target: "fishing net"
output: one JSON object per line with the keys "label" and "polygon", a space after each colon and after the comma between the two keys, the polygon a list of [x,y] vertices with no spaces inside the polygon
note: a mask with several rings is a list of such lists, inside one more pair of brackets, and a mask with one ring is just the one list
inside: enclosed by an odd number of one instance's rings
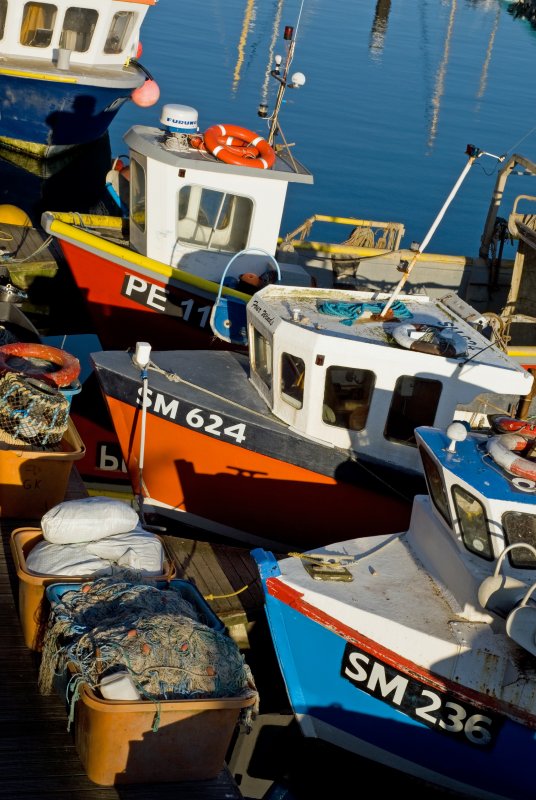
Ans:
{"label": "fishing net", "polygon": [[[100,680],[118,671],[127,669],[142,699],[152,701],[239,697],[256,688],[252,674],[235,642],[226,632],[212,627],[201,605],[191,601],[174,588],[160,588],[131,570],[117,568],[112,575],[100,578],[64,593],[59,602],[53,605],[45,635],[39,675],[39,689],[42,694],[51,694],[56,676],[64,675],[69,663],[77,676],[98,692]],[[240,721],[248,729],[257,708],[244,708]]]}
{"label": "fishing net", "polygon": [[6,372],[0,378],[0,439],[12,443],[20,442],[39,447],[50,447],[59,444],[68,426],[70,407],[70,403],[63,393],[39,380],[26,378],[15,372]]}

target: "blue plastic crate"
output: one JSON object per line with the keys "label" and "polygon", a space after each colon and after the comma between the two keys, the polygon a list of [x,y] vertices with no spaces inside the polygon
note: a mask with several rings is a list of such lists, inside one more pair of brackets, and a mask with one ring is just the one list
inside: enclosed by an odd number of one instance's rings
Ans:
{"label": "blue plastic crate", "polygon": [[[181,579],[173,579],[170,581],[156,581],[155,586],[160,589],[170,589],[179,593],[186,601],[190,602],[198,614],[201,622],[211,628],[217,631],[224,631],[225,625],[210,607],[199,591],[191,582]],[[62,595],[69,591],[78,591],[83,584],[81,583],[55,583],[46,587],[46,596],[52,608],[61,601]]]}

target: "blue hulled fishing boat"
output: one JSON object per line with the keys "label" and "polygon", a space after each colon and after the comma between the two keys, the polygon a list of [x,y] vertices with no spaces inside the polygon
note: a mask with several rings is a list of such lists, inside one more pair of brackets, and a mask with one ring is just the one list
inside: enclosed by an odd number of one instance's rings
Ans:
{"label": "blue hulled fishing boat", "polygon": [[122,105],[131,98],[141,106],[150,105],[158,99],[158,87],[149,74],[136,60],[140,53],[139,32],[148,9],[157,0],[76,0],[55,0],[51,2],[21,2],[17,0],[0,0],[0,43],[2,54],[0,62],[0,144],[11,149],[28,153],[40,158],[52,156],[72,146],[94,141],[104,134]]}
{"label": "blue hulled fishing boat", "polygon": [[536,751],[536,504],[536,463],[533,455],[536,427],[528,421],[497,414],[486,433],[469,432],[464,424],[456,421],[447,428],[418,427],[415,433],[429,492],[415,498],[409,529],[394,535],[364,536],[356,508],[354,538],[279,560],[261,548],[252,552],[261,575],[269,626],[291,704],[305,736],[319,739],[469,797],[521,800],[533,794],[533,758]]}

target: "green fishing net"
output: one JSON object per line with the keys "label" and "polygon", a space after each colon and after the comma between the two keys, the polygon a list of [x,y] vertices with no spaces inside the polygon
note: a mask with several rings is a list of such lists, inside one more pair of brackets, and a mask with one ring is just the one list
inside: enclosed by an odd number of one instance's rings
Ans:
{"label": "green fishing net", "polygon": [[[130,570],[116,569],[112,575],[96,579],[63,592],[52,608],[45,634],[39,677],[39,689],[42,694],[51,694],[56,677],[66,673],[69,663],[71,673],[97,691],[102,677],[127,669],[142,699],[156,701],[249,696],[255,685],[251,671],[234,640],[227,634],[218,618],[208,613],[205,601],[191,585],[186,597],[179,589],[159,586]],[[241,720],[247,728],[257,708],[245,709]]]}

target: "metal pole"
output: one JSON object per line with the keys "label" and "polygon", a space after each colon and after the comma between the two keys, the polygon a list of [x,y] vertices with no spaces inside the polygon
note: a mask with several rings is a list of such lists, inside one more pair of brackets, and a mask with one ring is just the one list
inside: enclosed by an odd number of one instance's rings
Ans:
{"label": "metal pole", "polygon": [[141,420],[138,479],[139,483],[138,502],[140,519],[144,522],[143,505],[143,476],[145,449],[146,429],[146,422],[148,395],[148,366],[150,361],[151,349],[151,345],[146,342],[137,342],[133,362],[141,369],[140,377],[142,381],[142,403]]}
{"label": "metal pole", "polygon": [[292,59],[295,45],[294,40],[291,40],[289,47],[287,57],[284,69],[283,76],[278,75],[276,70],[272,70],[271,74],[278,80],[280,84],[273,112],[271,124],[267,141],[272,146],[277,131],[278,123],[278,116],[286,87],[288,73]]}

